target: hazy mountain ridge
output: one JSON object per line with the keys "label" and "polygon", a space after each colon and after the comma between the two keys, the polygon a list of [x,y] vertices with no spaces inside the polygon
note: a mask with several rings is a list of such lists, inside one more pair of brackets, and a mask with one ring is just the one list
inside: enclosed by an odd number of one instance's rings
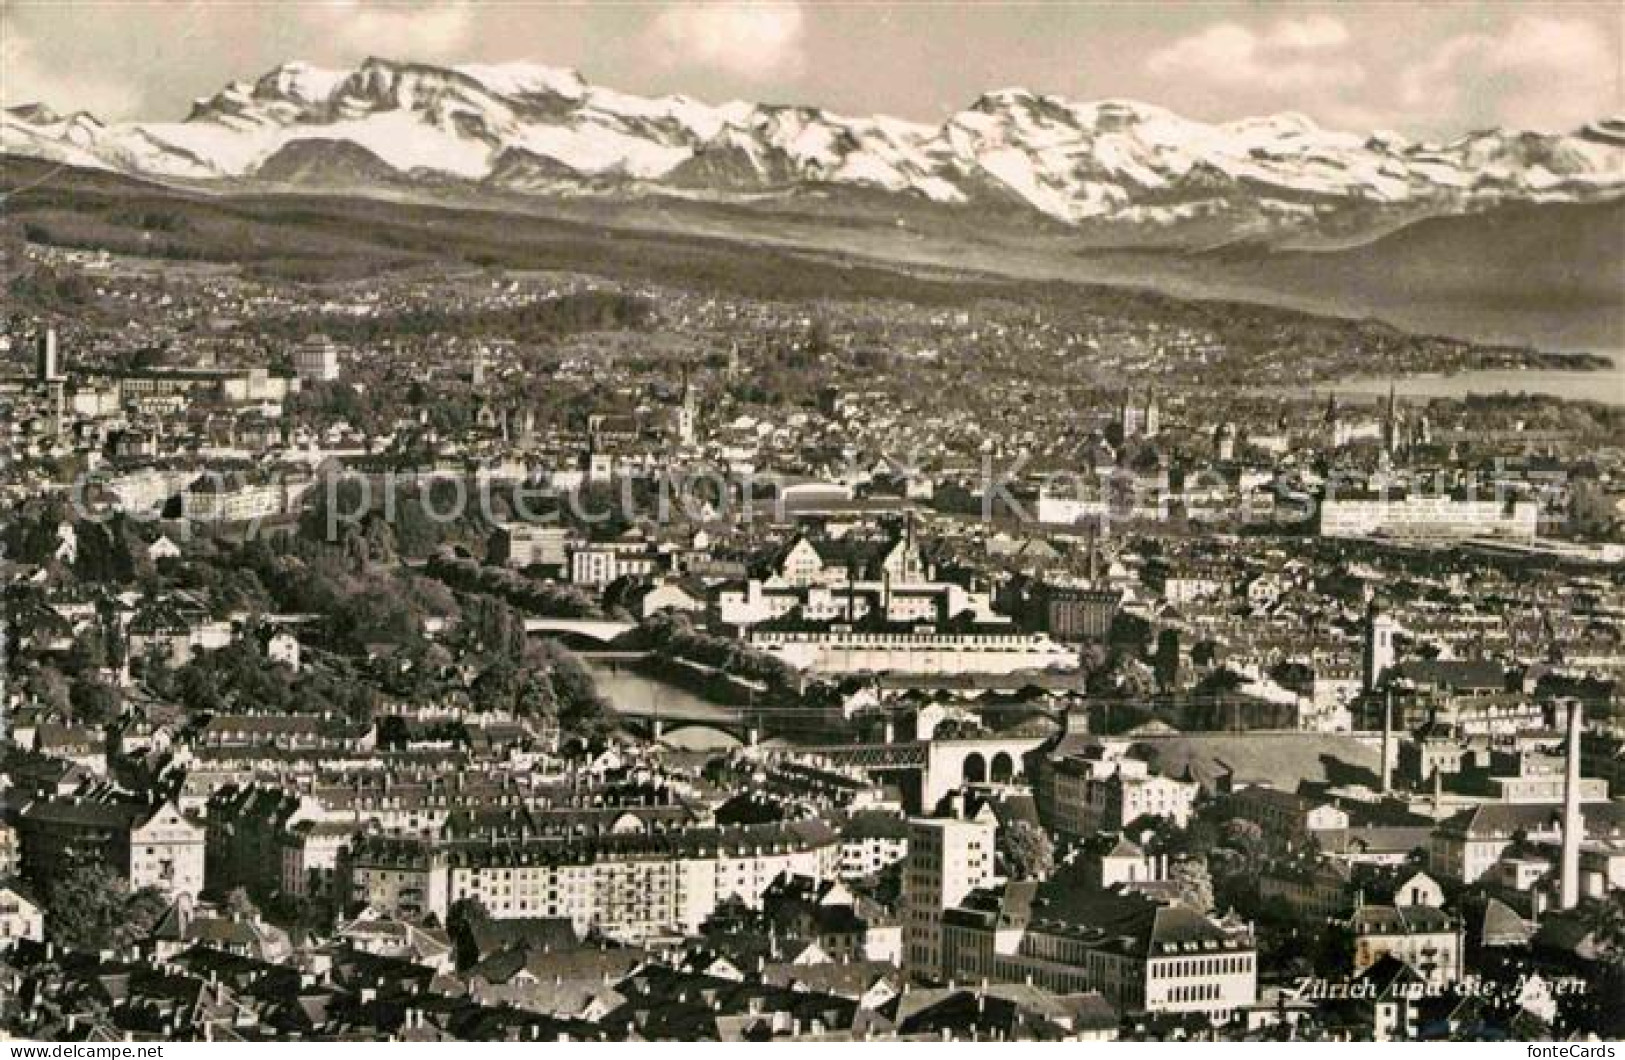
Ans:
{"label": "hazy mountain ridge", "polygon": [[63,117],[41,105],[11,109],[0,120],[0,151],[165,180],[346,186],[453,182],[532,194],[678,194],[726,199],[846,188],[899,194],[947,208],[1013,200],[1061,224],[1212,229],[1215,220],[1236,234],[1257,235],[1307,228],[1359,211],[1404,211],[1408,216],[1459,213],[1504,203],[1597,201],[1625,193],[1625,121],[1602,119],[1569,136],[1487,129],[1444,144],[1415,143],[1386,132],[1363,136],[1325,130],[1303,115],[1285,114],[1215,125],[1190,121],[1158,107],[1122,101],[1076,103],[1015,88],[989,93],[938,126],[885,117],[845,118],[817,108],[736,102],[713,106],[683,97],[642,98],[591,85],[574,72],[530,64],[439,66],[370,59],[348,72],[289,63],[197,102],[184,122],[105,125],[87,114]]}

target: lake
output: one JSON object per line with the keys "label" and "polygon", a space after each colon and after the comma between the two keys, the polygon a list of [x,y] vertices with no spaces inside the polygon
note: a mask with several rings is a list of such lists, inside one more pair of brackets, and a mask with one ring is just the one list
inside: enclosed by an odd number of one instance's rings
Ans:
{"label": "lake", "polygon": [[1467,371],[1451,374],[1431,374],[1390,377],[1355,377],[1312,388],[1317,394],[1331,390],[1339,394],[1386,396],[1391,384],[1398,396],[1415,398],[1462,398],[1471,394],[1524,393],[1547,395],[1565,399],[1594,401],[1616,406],[1625,406],[1625,354],[1605,354],[1614,361],[1613,368],[1601,371],[1491,370]]}

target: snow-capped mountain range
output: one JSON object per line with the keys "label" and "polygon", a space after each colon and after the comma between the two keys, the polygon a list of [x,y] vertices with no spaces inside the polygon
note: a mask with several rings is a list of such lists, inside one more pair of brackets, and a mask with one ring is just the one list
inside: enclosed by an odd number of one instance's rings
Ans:
{"label": "snow-capped mountain range", "polygon": [[1625,194],[1625,119],[1606,120],[1565,135],[1487,129],[1446,143],[1413,142],[1387,132],[1361,135],[1323,129],[1302,115],[1285,114],[1214,125],[1191,121],[1155,106],[1121,101],[1078,103],[1014,88],[988,93],[938,126],[885,117],[849,118],[815,108],[734,102],[715,106],[683,97],[643,98],[588,84],[578,73],[531,64],[435,66],[370,58],[352,71],[333,71],[294,61],[196,102],[184,122],[106,124],[85,113],[62,116],[39,104],[7,110],[0,122],[0,151],[165,180],[341,186],[467,185],[543,194],[661,194],[711,198],[760,197],[847,186],[896,193],[946,205],[995,202],[1024,205],[1062,223],[1111,222],[1164,225],[1241,215],[1290,225],[1356,207],[1452,214],[1507,201],[1583,201]]}

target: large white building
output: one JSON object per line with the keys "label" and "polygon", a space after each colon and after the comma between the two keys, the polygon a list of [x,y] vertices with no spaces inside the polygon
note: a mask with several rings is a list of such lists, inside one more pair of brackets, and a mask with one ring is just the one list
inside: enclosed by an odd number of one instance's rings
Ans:
{"label": "large white building", "polygon": [[427,839],[369,837],[358,842],[346,857],[349,900],[408,915],[436,914],[443,922],[452,903],[465,898],[478,898],[493,918],[569,918],[580,933],[593,929],[626,942],[696,932],[721,902],[734,897],[757,908],[767,887],[782,874],[805,876],[815,880],[835,879],[839,871],[840,847],[837,835],[819,821],[651,834],[638,832],[559,839],[442,843]]}
{"label": "large white building", "polygon": [[927,624],[911,629],[870,630],[836,623],[822,628],[752,628],[746,636],[750,646],[770,653],[799,670],[828,675],[892,672],[916,674],[976,674],[1003,675],[1024,671],[1075,670],[1079,664],[1077,654],[1044,634],[994,627],[941,631]]}
{"label": "large white building", "polygon": [[332,340],[323,335],[315,334],[308,337],[293,350],[294,370],[301,380],[311,382],[325,382],[337,380],[340,376],[339,350]]}
{"label": "large white building", "polygon": [[1464,930],[1461,922],[1442,910],[1425,905],[1359,905],[1347,923],[1354,945],[1350,972],[1355,978],[1388,954],[1405,962],[1429,984],[1443,986],[1459,981],[1463,972]]}
{"label": "large white building", "polygon": [[1072,881],[1042,885],[1025,882],[977,892],[944,916],[942,975],[963,981],[992,980],[1027,983],[1063,995],[1097,990],[1120,1011],[1202,1015],[1223,1023],[1257,1002],[1257,952],[1251,926],[1234,919],[1218,920],[1185,906],[1164,904],[1135,894],[1091,890]]}
{"label": "large white building", "polygon": [[44,915],[42,905],[33,893],[16,882],[0,877],[0,952],[7,950],[20,940],[42,940],[44,936]]}
{"label": "large white building", "polygon": [[520,569],[534,565],[562,566],[567,562],[571,531],[563,527],[537,524],[514,523],[498,526],[491,543],[491,561],[513,568]]}
{"label": "large white building", "polygon": [[1533,500],[1461,499],[1438,495],[1395,496],[1327,497],[1320,506],[1320,532],[1322,537],[1343,538],[1378,536],[1413,538],[1459,538],[1491,536],[1531,539],[1537,534],[1538,506]]}
{"label": "large white building", "polygon": [[996,826],[990,821],[945,818],[912,820],[909,825],[908,854],[904,864],[901,903],[903,922],[903,968],[907,975],[938,979],[943,973],[942,929],[944,913],[960,904],[971,892],[990,885],[994,879]]}
{"label": "large white building", "polygon": [[75,865],[90,862],[102,864],[125,879],[133,891],[151,886],[167,894],[197,896],[204,886],[205,825],[183,813],[174,802],[156,806],[75,798],[33,801],[19,813],[23,874],[34,883],[57,878]]}
{"label": "large white building", "polygon": [[224,476],[206,474],[197,478],[181,495],[181,513],[184,519],[205,523],[246,521],[273,517],[294,510],[314,485],[315,479],[250,482],[237,475]]}
{"label": "large white building", "polygon": [[751,579],[723,587],[716,593],[720,620],[735,627],[746,627],[794,614],[808,621],[854,621],[882,612],[888,622],[934,622],[968,613],[976,623],[994,623],[1007,621],[995,613],[988,594],[945,582],[918,582],[898,585],[889,581],[858,581],[840,584],[787,584],[776,579],[767,581]]}
{"label": "large white building", "polygon": [[1149,816],[1165,818],[1184,828],[1189,821],[1199,789],[1198,783],[1152,774],[1146,761],[1124,755],[1128,744],[1098,747],[1098,755],[1075,755],[1051,760],[1045,767],[1049,775],[1047,800],[1051,826],[1064,834],[1086,836],[1101,831],[1120,831],[1133,822]]}

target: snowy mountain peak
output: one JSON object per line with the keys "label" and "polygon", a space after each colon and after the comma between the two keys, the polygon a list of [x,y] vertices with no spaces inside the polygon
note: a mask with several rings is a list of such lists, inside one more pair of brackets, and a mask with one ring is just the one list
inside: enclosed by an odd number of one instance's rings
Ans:
{"label": "snowy mountain peak", "polygon": [[6,113],[20,121],[36,125],[49,125],[62,121],[61,117],[49,107],[42,103],[35,102],[13,106],[6,109]]}
{"label": "snowy mountain peak", "polygon": [[940,203],[1017,202],[1059,222],[1166,226],[1221,221],[1235,231],[1290,230],[1350,208],[1394,207],[1408,215],[1459,212],[1506,200],[1576,201],[1625,193],[1625,120],[1602,119],[1571,136],[1488,129],[1442,144],[1412,143],[1387,131],[1360,135],[1325,129],[1304,114],[1285,113],[1208,125],[1156,106],[1124,99],[1077,102],[1015,86],[988,92],[937,126],[888,117],[848,118],[809,105],[709,104],[683,96],[641,97],[590,84],[576,71],[527,62],[441,66],[373,57],[346,71],[294,60],[197,102],[185,122],[102,125],[84,115],[66,120],[43,106],[12,108],[0,123],[0,150],[159,178],[314,183],[342,179],[348,188],[386,182],[393,190],[426,178],[434,190],[458,182],[543,194],[792,195],[809,188],[863,187]]}
{"label": "snowy mountain peak", "polygon": [[474,80],[496,94],[513,97],[548,96],[580,101],[586,94],[589,87],[578,71],[551,67],[533,63],[515,62],[502,64],[465,64],[452,68],[457,72]]}
{"label": "snowy mountain peak", "polygon": [[290,61],[265,74],[255,85],[256,97],[268,99],[280,99],[307,104],[325,103],[347,76],[346,72],[324,69],[302,61]]}

